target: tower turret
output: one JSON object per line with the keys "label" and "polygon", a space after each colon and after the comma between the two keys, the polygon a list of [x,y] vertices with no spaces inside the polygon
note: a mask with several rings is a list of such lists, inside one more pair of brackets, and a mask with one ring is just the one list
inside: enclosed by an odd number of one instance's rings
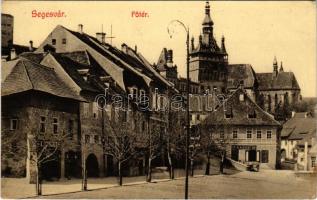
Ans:
{"label": "tower turret", "polygon": [[202,24],[203,38],[204,43],[209,46],[210,46],[212,41],[213,35],[213,24],[214,24],[212,20],[211,21],[210,12],[210,6],[208,1],[206,2],[205,11],[205,17]]}
{"label": "tower turret", "polygon": [[194,44],[194,37],[192,35],[191,42],[191,51],[193,51],[195,47]]}
{"label": "tower turret", "polygon": [[279,72],[283,72],[284,71],[283,67],[283,63],[281,61]]}
{"label": "tower turret", "polygon": [[273,75],[276,77],[278,73],[278,65],[277,60],[275,55],[273,62]]}
{"label": "tower turret", "polygon": [[222,36],[221,45],[221,49],[223,53],[228,53],[226,51],[225,42],[225,38],[226,37]]}

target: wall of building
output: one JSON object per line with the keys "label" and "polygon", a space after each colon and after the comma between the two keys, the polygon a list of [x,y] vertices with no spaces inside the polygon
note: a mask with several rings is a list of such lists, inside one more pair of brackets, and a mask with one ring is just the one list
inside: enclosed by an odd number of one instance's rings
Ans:
{"label": "wall of building", "polygon": [[[249,126],[246,125],[242,126],[230,126],[224,129],[224,133],[226,136],[227,142],[226,146],[227,152],[227,156],[233,158],[232,151],[233,148],[237,147],[239,148],[238,157],[238,161],[245,162],[250,161],[248,158],[248,153],[245,151],[255,150],[260,152],[257,155],[257,161],[260,161],[262,165],[266,165],[273,169],[275,168],[277,163],[278,145],[278,133],[277,127],[267,126]],[[262,159],[260,153],[264,150],[268,151],[268,162],[263,164],[261,161]],[[251,138],[247,138],[247,130],[253,131]],[[257,138],[257,131],[261,131],[261,138]],[[267,131],[271,131],[271,138],[267,138]],[[237,131],[237,138],[234,138],[233,131]],[[215,136],[218,137],[220,136]]]}
{"label": "wall of building", "polygon": [[4,47],[8,47],[9,44],[13,44],[13,25],[14,20],[13,16],[6,14],[2,14],[1,17],[1,46]]}
{"label": "wall of building", "polygon": [[[270,112],[274,112],[276,105],[276,103],[275,102],[279,103],[280,101],[282,104],[282,106],[285,102],[285,95],[287,92],[288,96],[288,101],[290,105],[299,101],[300,99],[300,91],[298,90],[292,90],[282,89],[280,90],[273,90],[259,91],[259,95],[263,95],[264,99],[264,110]],[[275,97],[275,96],[277,97],[275,101]]]}
{"label": "wall of building", "polygon": [[[13,135],[18,132],[17,138],[18,142],[18,148],[13,157],[10,157],[10,151],[3,149],[2,166],[8,166],[12,168],[12,177],[26,176],[32,183],[35,179],[36,175],[36,165],[33,159],[36,153],[34,149],[36,148],[33,137],[37,136],[39,140],[43,141],[43,146],[38,146],[39,150],[48,143],[62,139],[59,137],[63,136],[62,143],[58,149],[61,156],[56,160],[60,165],[60,176],[62,179],[65,175],[65,152],[71,151],[78,152],[80,151],[77,133],[78,135],[77,122],[78,117],[77,112],[78,106],[75,102],[65,101],[55,97],[51,97],[41,94],[36,95],[28,94],[28,98],[22,95],[10,98],[4,98],[2,103],[3,109],[2,116],[7,116],[2,119],[2,127],[3,141],[7,140],[11,140],[10,136],[6,133]],[[14,131],[9,130],[10,126],[9,120],[13,118],[18,119],[18,128]],[[41,132],[40,130],[41,117],[45,117],[45,132]],[[53,133],[53,123],[55,117],[57,120],[57,133]],[[3,145],[2,148],[10,146],[12,151],[12,144],[8,143],[7,145]],[[70,119],[72,122],[72,129],[69,128]]]}
{"label": "wall of building", "polygon": [[285,153],[285,158],[288,159],[297,159],[297,150],[295,148],[297,144],[297,141],[295,140],[290,140],[285,139],[281,140],[281,151],[284,151]]}

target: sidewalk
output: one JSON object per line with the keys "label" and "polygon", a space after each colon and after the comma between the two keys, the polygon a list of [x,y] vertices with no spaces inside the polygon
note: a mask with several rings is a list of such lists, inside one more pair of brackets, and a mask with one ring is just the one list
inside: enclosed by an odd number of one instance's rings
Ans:
{"label": "sidewalk", "polygon": [[[2,178],[1,185],[2,194],[2,198],[27,198],[36,196],[35,189],[35,184],[29,184],[26,178]],[[42,194],[45,195],[59,194],[66,193],[77,192],[81,191],[82,183],[82,179],[73,179],[69,180],[65,179],[60,179],[62,180],[49,182],[44,180],[42,187]],[[88,178],[87,185],[88,190],[92,190],[105,188],[109,188],[118,186],[118,181],[117,177],[108,177],[104,178]],[[136,177],[123,177],[123,184],[125,185],[138,184],[145,183],[145,176],[140,176]]]}
{"label": "sidewalk", "polygon": [[[1,178],[1,197],[14,199],[21,198],[31,198],[36,196],[35,184],[29,184],[27,179],[23,178]],[[42,196],[57,194],[61,194],[79,192],[81,191],[82,183],[82,179],[70,179],[72,180],[65,179],[61,179],[58,181],[44,181],[42,187]],[[115,187],[119,187],[117,177],[104,177],[102,178],[88,178],[87,185],[87,189],[90,190],[103,189]],[[146,176],[136,176],[134,177],[123,177],[123,186],[135,185],[142,184],[146,184]],[[171,181],[168,176],[167,172],[162,173],[152,173],[152,182],[158,182]],[[177,169],[175,172],[175,180],[184,178],[185,174],[184,170]],[[204,170],[199,170],[195,170],[195,177],[200,177],[204,175]],[[212,172],[215,172],[217,170],[212,168]],[[219,173],[215,173],[215,175]]]}
{"label": "sidewalk", "polygon": [[[14,198],[12,199],[20,198],[31,198],[36,196],[35,188],[35,184],[29,184],[27,179],[23,178],[1,178],[1,198]],[[72,193],[81,191],[82,183],[82,179],[73,179],[69,180],[65,179],[61,179],[58,181],[44,181],[42,187],[42,195],[50,195],[57,194]],[[87,189],[90,190],[102,189],[115,187],[119,187],[117,177],[105,177],[103,178],[88,178],[87,185]],[[135,177],[123,177],[123,185],[125,186],[142,184],[146,184],[146,176],[137,176]],[[156,182],[171,181],[166,174],[155,174],[155,172],[152,176],[152,182]],[[175,176],[175,179],[183,179],[182,175],[185,175],[185,173],[179,170]],[[197,172],[195,176],[196,177],[202,176]]]}

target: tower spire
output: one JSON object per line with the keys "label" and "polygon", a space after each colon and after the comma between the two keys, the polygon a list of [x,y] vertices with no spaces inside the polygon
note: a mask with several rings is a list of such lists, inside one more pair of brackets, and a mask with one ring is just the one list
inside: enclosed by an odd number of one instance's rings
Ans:
{"label": "tower spire", "polygon": [[205,10],[205,14],[210,16],[210,8],[209,1],[206,1]]}
{"label": "tower spire", "polygon": [[283,72],[284,71],[283,66],[282,60],[281,62],[279,72]]}
{"label": "tower spire", "polygon": [[225,39],[224,35],[222,35],[221,44],[221,48],[222,52],[227,53],[226,50],[225,43]]}
{"label": "tower spire", "polygon": [[205,17],[203,21],[202,25],[206,25],[211,26],[213,25],[213,21],[211,20],[210,13],[210,8],[209,1],[206,1],[205,10]]}
{"label": "tower spire", "polygon": [[273,75],[276,76],[277,76],[278,72],[278,65],[277,61],[276,56],[274,56],[273,65]]}

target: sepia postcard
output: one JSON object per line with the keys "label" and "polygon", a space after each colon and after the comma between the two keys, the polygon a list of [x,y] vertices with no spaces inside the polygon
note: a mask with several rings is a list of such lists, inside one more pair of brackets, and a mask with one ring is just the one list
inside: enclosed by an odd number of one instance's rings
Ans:
{"label": "sepia postcard", "polygon": [[316,26],[316,1],[31,1],[4,1],[1,6],[1,199],[45,198],[50,199],[317,199],[317,155]]}

